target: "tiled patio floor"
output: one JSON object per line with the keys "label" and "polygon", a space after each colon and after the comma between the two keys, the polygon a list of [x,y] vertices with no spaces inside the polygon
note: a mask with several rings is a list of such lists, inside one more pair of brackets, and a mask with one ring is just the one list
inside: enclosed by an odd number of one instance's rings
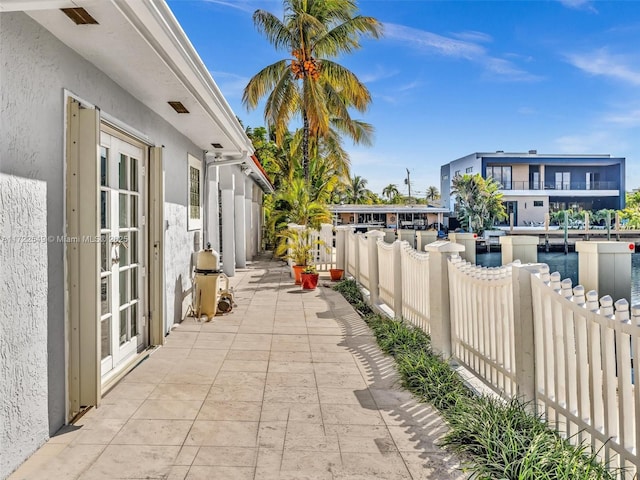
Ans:
{"label": "tiled patio floor", "polygon": [[444,480],[464,478],[455,459],[434,444],[445,428],[433,408],[419,404],[401,388],[391,360],[382,355],[364,322],[341,296],[330,289],[325,279],[315,291],[302,291],[294,285],[282,262],[258,261],[232,278],[238,306],[231,313],[204,324],[188,319],[173,330],[165,343],[103,398],[103,404],[52,438],[9,479],[99,480],[104,479],[294,479],[425,479]]}

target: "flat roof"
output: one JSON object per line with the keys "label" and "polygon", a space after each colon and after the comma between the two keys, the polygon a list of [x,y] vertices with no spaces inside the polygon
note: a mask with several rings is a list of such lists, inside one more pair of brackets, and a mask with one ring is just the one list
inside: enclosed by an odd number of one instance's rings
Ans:
{"label": "flat roof", "polygon": [[329,208],[332,213],[395,213],[393,214],[402,213],[450,213],[447,208],[424,205],[395,205],[391,204],[377,205],[343,204],[339,205],[335,204],[333,205],[329,205]]}

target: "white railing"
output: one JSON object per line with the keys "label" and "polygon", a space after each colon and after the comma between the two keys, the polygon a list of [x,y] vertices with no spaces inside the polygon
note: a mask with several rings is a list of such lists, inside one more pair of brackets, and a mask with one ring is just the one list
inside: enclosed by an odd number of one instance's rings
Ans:
{"label": "white railing", "polygon": [[393,307],[394,303],[395,287],[394,277],[392,273],[394,268],[394,251],[396,247],[392,244],[382,242],[377,242],[378,252],[378,266],[379,272],[385,272],[379,276],[379,290],[380,300],[387,305]]}
{"label": "white railing", "polygon": [[359,272],[358,280],[365,288],[370,289],[370,283],[368,255],[368,243],[365,235],[361,234],[356,234],[356,242],[358,243],[357,252],[359,265],[358,274]]}
{"label": "white railing", "polygon": [[[312,247],[311,258],[312,261],[318,271],[328,271],[332,268],[336,268],[336,249],[334,245],[334,237],[333,226],[330,224],[322,224],[320,230],[309,229],[309,236],[308,240]],[[289,224],[288,228],[292,230],[305,230],[306,226],[294,224]],[[291,267],[294,263],[291,257],[286,261]],[[290,248],[287,252],[290,256],[292,252]]]}
{"label": "white railing", "polygon": [[333,226],[330,224],[322,224],[320,230],[312,230],[312,245],[314,246],[314,250],[312,254],[314,263],[318,271],[328,271],[336,266],[336,256],[334,244],[334,237]]}
{"label": "white railing", "polygon": [[463,365],[480,380],[504,397],[515,396],[531,401],[531,406],[574,443],[588,442],[603,460],[614,467],[619,466],[626,468],[625,478],[631,479],[640,469],[640,391],[634,387],[640,384],[640,371],[633,368],[633,359],[640,351],[640,306],[630,310],[626,300],[616,301],[615,310],[610,297],[599,299],[595,290],[585,294],[581,285],[573,288],[569,279],[561,280],[559,273],[550,274],[546,264],[521,265],[518,261],[504,267],[484,268],[463,261],[456,253],[464,248],[451,242],[436,242],[426,246],[427,253],[418,253],[400,240],[389,244],[351,232],[340,232],[338,247],[346,250],[345,261],[348,272],[370,291],[372,301],[378,305],[430,333],[433,350]]}
{"label": "white railing", "polygon": [[416,326],[428,333],[430,332],[429,323],[429,316],[430,312],[429,297],[426,293],[429,289],[429,277],[428,273],[429,265],[429,254],[418,252],[410,246],[408,242],[403,241],[400,246],[401,258],[402,286],[402,317],[406,319]]}
{"label": "white railing", "polygon": [[514,327],[511,267],[488,268],[473,265],[456,256],[449,261],[450,311],[452,355],[498,393],[510,396],[516,393]]}
{"label": "white railing", "polygon": [[355,231],[351,230],[346,232],[346,267],[345,269],[347,274],[353,276],[351,277],[357,278],[357,271],[356,267],[359,261],[357,254],[357,237]]}
{"label": "white railing", "polygon": [[633,478],[640,464],[640,390],[634,387],[640,383],[640,371],[633,368],[633,359],[640,349],[640,308],[634,308],[630,319],[629,303],[623,299],[615,302],[615,313],[611,296],[602,297],[598,303],[598,292],[590,291],[586,295],[582,286],[571,287],[571,280],[561,280],[558,274],[546,275],[544,273],[532,276],[532,290],[535,333],[536,381],[536,400],[538,411],[573,441],[588,442],[604,461],[614,467],[627,468],[626,478]]}

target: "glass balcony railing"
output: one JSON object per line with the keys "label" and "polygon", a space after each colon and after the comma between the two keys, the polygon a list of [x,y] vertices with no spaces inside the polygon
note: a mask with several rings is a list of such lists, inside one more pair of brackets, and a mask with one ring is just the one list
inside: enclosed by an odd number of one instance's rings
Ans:
{"label": "glass balcony railing", "polygon": [[580,182],[544,182],[522,181],[504,181],[502,182],[498,182],[501,190],[619,190],[618,182],[610,181]]}

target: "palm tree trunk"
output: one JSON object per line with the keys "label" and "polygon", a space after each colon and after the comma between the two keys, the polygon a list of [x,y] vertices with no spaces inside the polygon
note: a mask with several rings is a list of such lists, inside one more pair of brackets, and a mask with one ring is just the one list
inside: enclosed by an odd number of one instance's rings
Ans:
{"label": "palm tree trunk", "polygon": [[303,128],[302,151],[302,161],[304,176],[305,180],[308,185],[309,181],[309,137],[310,131],[309,122],[307,114],[304,109],[302,114],[303,118]]}

